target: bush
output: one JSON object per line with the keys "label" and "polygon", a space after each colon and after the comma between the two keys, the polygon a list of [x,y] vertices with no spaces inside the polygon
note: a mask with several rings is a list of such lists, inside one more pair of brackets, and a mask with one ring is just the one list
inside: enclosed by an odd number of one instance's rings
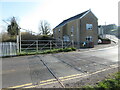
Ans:
{"label": "bush", "polygon": [[40,35],[37,36],[38,40],[55,40],[55,39],[48,35],[41,35],[39,36]]}
{"label": "bush", "polygon": [[65,47],[64,52],[68,52],[72,50],[71,48],[66,48]]}
{"label": "bush", "polygon": [[37,38],[37,36],[35,35],[30,34],[32,33],[26,32],[21,32],[21,39],[24,40],[36,40]]}
{"label": "bush", "polygon": [[58,52],[63,52],[64,49],[60,48],[62,49],[58,49]]}
{"label": "bush", "polygon": [[72,49],[71,47],[72,51],[76,51],[76,48],[72,47]]}
{"label": "bush", "polygon": [[11,36],[7,33],[5,32],[1,34],[1,39],[2,37],[1,42],[16,42],[16,36]]}

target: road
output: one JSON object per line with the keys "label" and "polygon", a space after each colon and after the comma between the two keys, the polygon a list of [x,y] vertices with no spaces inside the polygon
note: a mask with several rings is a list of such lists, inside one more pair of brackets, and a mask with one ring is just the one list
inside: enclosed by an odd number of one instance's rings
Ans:
{"label": "road", "polygon": [[[41,82],[40,87],[45,87],[44,81],[45,82],[48,82],[52,80],[56,80],[55,78],[49,71],[46,67],[41,61],[42,59],[44,62],[54,74],[60,81],[64,81],[64,78],[69,77],[71,77],[83,74],[92,73],[96,72],[103,69],[111,67],[110,66],[118,63],[118,46],[113,46],[115,47],[110,47],[108,48],[95,50],[83,51],[82,52],[80,51],[64,53],[51,54],[45,55],[40,55],[24,56],[7,58],[3,58],[2,61],[2,87],[5,88],[11,87],[11,88],[32,87],[36,87]],[[61,87],[58,82],[55,81],[57,86],[58,83],[58,87]],[[47,87],[52,87],[54,86],[48,85]]]}

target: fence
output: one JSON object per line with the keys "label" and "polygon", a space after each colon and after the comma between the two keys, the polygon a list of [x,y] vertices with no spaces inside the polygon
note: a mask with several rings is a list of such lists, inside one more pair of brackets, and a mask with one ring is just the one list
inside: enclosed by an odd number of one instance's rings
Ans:
{"label": "fence", "polygon": [[51,49],[49,50],[53,49],[62,48],[68,47],[72,47],[75,45],[71,42],[65,42],[62,40],[22,40],[21,43],[20,48],[21,46],[20,50],[21,48],[21,51],[38,51],[36,52],[46,50]]}
{"label": "fence", "polygon": [[1,43],[0,44],[0,57],[3,56],[12,56],[17,55],[17,47],[16,43],[12,42],[3,42]]}

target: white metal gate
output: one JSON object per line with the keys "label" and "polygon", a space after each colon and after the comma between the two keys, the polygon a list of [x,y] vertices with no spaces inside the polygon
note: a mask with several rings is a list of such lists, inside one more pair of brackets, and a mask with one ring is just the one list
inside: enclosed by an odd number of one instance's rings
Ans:
{"label": "white metal gate", "polygon": [[73,42],[65,42],[62,40],[21,40],[21,51],[37,51],[38,52],[39,51],[48,50],[62,48],[75,46],[71,43]]}

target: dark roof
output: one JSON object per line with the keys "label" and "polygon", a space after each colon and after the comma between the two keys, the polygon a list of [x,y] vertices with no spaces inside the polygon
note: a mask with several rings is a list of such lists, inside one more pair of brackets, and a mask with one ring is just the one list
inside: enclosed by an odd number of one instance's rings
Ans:
{"label": "dark roof", "polygon": [[81,17],[86,13],[90,10],[88,10],[86,11],[81,13],[70,18],[65,20],[55,27],[56,28],[65,24],[70,21],[77,19]]}

